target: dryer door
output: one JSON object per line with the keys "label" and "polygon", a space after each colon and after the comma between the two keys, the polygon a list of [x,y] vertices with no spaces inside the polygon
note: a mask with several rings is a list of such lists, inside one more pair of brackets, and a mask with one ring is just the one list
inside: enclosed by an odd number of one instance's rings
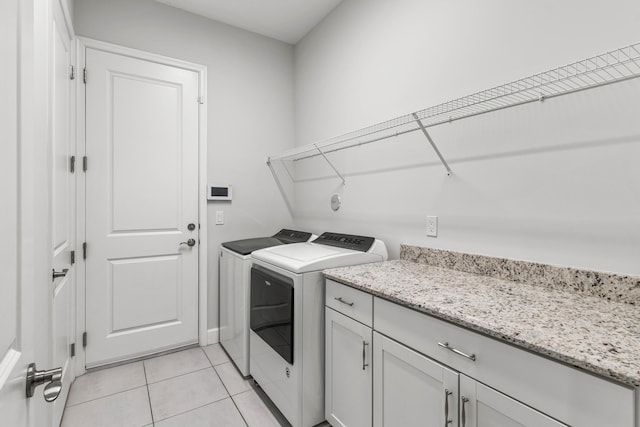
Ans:
{"label": "dryer door", "polygon": [[292,279],[263,268],[253,266],[251,272],[250,325],[251,329],[257,334],[284,359],[289,363],[293,365],[294,327],[294,284]]}

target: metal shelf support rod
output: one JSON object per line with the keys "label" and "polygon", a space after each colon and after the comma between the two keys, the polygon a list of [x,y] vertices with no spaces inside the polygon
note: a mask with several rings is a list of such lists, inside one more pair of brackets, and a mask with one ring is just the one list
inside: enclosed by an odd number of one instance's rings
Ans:
{"label": "metal shelf support rod", "polygon": [[293,216],[294,214],[293,208],[291,204],[284,188],[272,164],[271,159],[268,159],[266,162],[272,174],[278,188],[281,194],[289,212]]}
{"label": "metal shelf support rod", "polygon": [[317,144],[314,144],[314,145],[320,154],[333,170],[336,174],[341,180],[342,181],[342,185],[346,185],[346,182],[344,178],[338,171],[327,157],[323,151],[319,148]]}
{"label": "metal shelf support rod", "polygon": [[435,152],[446,169],[449,176],[452,172],[448,164],[444,158],[436,145],[429,134],[421,121],[416,113],[413,113],[413,117],[414,117],[416,122],[427,139]]}

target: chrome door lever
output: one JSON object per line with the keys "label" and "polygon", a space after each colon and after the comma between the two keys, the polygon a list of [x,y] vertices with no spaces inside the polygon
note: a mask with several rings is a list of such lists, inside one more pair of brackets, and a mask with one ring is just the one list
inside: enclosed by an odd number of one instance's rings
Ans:
{"label": "chrome door lever", "polygon": [[179,245],[181,245],[185,244],[191,247],[195,246],[196,243],[195,239],[191,238],[184,242],[180,242]]}
{"label": "chrome door lever", "polygon": [[26,385],[26,397],[28,398],[33,397],[34,393],[36,387],[43,384],[48,383],[45,387],[44,392],[44,397],[47,402],[52,402],[56,400],[62,389],[62,368],[57,368],[49,370],[38,371],[34,362],[28,366],[27,372]]}
{"label": "chrome door lever", "polygon": [[65,269],[64,269],[60,272],[55,271],[55,269],[52,269],[52,281],[55,281],[56,278],[65,277],[67,273],[70,270],[67,268]]}

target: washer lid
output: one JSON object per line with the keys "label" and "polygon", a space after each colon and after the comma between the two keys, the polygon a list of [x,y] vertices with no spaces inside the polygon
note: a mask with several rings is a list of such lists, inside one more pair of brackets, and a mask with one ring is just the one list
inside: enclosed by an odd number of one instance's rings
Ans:
{"label": "washer lid", "polygon": [[313,235],[310,233],[292,230],[283,229],[271,237],[264,237],[245,239],[227,242],[222,243],[222,246],[232,251],[242,255],[246,255],[250,254],[254,251],[265,248],[286,244],[308,241]]}
{"label": "washer lid", "polygon": [[242,255],[247,255],[252,253],[253,251],[283,244],[283,242],[273,237],[262,237],[260,238],[256,238],[246,239],[222,243],[222,246],[232,251]]}

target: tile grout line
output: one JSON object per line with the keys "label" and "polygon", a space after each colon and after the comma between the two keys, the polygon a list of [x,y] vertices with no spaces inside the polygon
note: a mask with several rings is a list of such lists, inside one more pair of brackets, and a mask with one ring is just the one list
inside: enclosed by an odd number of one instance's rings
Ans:
{"label": "tile grout line", "polygon": [[85,401],[70,405],[65,406],[65,410],[69,408],[71,408],[99,400],[106,398],[115,396],[119,394],[138,389],[146,386],[146,384],[142,385],[141,385],[126,389],[95,398]]}
{"label": "tile grout line", "polygon": [[231,398],[231,396],[228,396],[205,404],[192,409],[187,410],[170,416],[157,421],[158,422],[164,421],[182,415],[201,409],[205,407],[222,401],[226,399]]}
{"label": "tile grout line", "polygon": [[238,412],[246,426],[249,427],[249,424],[242,412],[238,406],[236,402],[233,398],[233,396],[230,396],[230,398],[234,406]]}
{"label": "tile grout line", "polygon": [[[212,366],[213,367],[226,363],[230,362],[231,360],[227,355],[228,360],[224,362],[220,363],[217,364],[219,365],[215,365],[209,356],[205,350],[204,352],[204,347],[201,347],[203,351],[205,354],[205,356],[209,362]],[[226,357],[226,352],[225,355]],[[215,345],[214,343],[213,345]]]}
{"label": "tile grout line", "polygon": [[[153,383],[147,383],[147,389],[149,392],[149,385],[157,384],[161,382],[198,372],[210,369],[212,369],[215,374],[219,379],[224,388],[227,393],[227,396],[222,398],[188,410],[183,412],[172,415],[169,417],[158,420],[158,422],[162,421],[197,410],[209,405],[219,402],[229,397],[235,406],[235,404],[230,393],[222,380],[223,379],[219,376],[215,367],[202,347],[200,347],[206,358],[210,366],[196,370],[172,377],[167,378],[157,381]],[[152,410],[152,419],[155,426],[155,418],[153,415],[153,408]],[[246,422],[243,417],[243,422],[248,425]],[[242,418],[242,415],[238,409],[239,414]],[[145,369],[145,380],[146,378],[146,367]]]}
{"label": "tile grout line", "polygon": [[147,385],[153,385],[169,380],[173,379],[192,374],[196,372],[205,371],[203,370],[212,369],[216,370],[212,367],[206,367],[204,368],[200,368],[195,370],[171,377],[165,378],[151,383],[147,383]]}
{"label": "tile grout line", "polygon": [[218,373],[214,365],[214,371],[218,377],[223,386],[227,392],[231,401],[241,417],[246,426],[249,426],[249,424],[236,402],[233,398],[233,396],[229,391],[227,387],[221,377]]}
{"label": "tile grout line", "polygon": [[152,421],[152,425],[155,426],[155,420],[153,412],[153,407],[151,402],[149,386],[149,383],[147,378],[146,369],[144,362],[143,363],[143,367],[147,392],[148,399],[149,405]]}

